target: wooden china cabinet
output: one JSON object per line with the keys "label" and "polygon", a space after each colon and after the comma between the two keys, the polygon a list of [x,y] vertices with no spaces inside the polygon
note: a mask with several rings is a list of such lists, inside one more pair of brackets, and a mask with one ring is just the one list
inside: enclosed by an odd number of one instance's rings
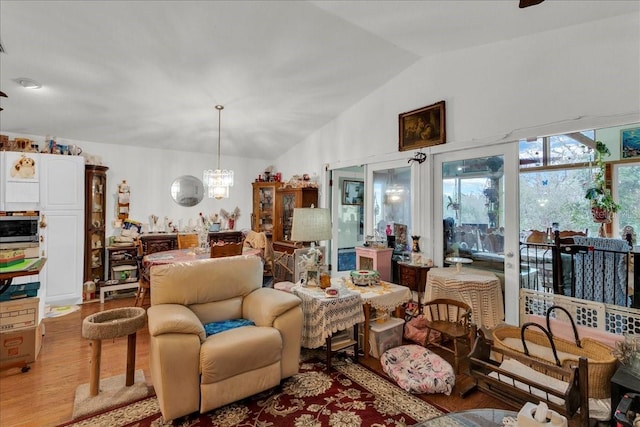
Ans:
{"label": "wooden china cabinet", "polygon": [[312,206],[318,207],[318,189],[310,187],[304,187],[300,188],[280,188],[276,190],[275,215],[275,221],[273,235],[274,242],[281,242],[290,243],[293,215],[294,208],[308,208]]}
{"label": "wooden china cabinet", "polygon": [[252,182],[253,190],[253,208],[251,224],[252,230],[256,232],[264,232],[269,237],[271,237],[275,225],[276,205],[276,190],[282,186],[282,182]]}
{"label": "wooden china cabinet", "polygon": [[84,281],[94,280],[97,284],[105,280],[105,239],[106,203],[107,173],[108,167],[99,165],[93,165],[87,164],[85,167],[85,224]]}

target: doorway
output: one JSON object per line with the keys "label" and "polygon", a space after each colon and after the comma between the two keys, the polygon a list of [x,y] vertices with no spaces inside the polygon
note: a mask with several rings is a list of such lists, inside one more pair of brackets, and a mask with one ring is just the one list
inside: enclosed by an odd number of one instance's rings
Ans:
{"label": "doorway", "polygon": [[518,225],[518,154],[516,142],[488,147],[439,154],[434,157],[434,196],[433,200],[434,260],[438,265],[447,265],[464,260],[470,267],[492,271],[500,278],[503,284],[505,303],[505,321],[514,324],[518,324],[518,304],[507,302],[517,302],[519,297]]}
{"label": "doorway", "polygon": [[365,194],[365,170],[363,165],[331,170],[331,184],[332,228],[332,235],[336,237],[332,243],[331,257],[332,275],[337,277],[346,275],[352,270],[356,270],[356,261],[355,248],[364,244]]}

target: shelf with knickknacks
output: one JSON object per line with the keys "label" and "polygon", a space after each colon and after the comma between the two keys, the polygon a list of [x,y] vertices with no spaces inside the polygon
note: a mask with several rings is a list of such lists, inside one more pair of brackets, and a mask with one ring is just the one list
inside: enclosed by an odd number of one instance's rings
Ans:
{"label": "shelf with knickknacks", "polygon": [[117,217],[122,220],[127,219],[129,215],[130,203],[130,187],[126,180],[122,180],[122,181],[118,186],[118,194],[117,213]]}

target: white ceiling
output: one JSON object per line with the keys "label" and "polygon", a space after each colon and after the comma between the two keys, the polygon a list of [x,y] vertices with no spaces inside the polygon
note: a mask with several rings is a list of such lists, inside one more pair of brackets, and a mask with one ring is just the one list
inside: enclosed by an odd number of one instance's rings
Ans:
{"label": "white ceiling", "polygon": [[[9,98],[1,98],[0,131],[22,134],[50,135],[58,138],[214,153],[217,145],[218,117],[214,106],[222,103],[222,154],[271,160],[335,118],[359,100],[423,57],[639,11],[640,1],[549,0],[525,9],[518,9],[518,0],[416,1],[22,1],[0,0],[0,40],[6,52],[0,55],[0,88]],[[38,90],[24,89],[14,81],[21,76],[35,79],[44,86]]]}

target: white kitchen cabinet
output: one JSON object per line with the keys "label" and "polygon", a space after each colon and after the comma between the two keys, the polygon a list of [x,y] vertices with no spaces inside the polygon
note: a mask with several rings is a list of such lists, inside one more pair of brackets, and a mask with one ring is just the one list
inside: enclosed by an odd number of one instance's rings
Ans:
{"label": "white kitchen cabinet", "polygon": [[40,275],[42,295],[42,284],[44,284],[44,299],[46,304],[57,305],[82,304],[83,265],[84,255],[84,210],[44,210],[47,226],[41,229],[42,240],[41,245],[41,255],[47,257],[47,262]]}
{"label": "white kitchen cabinet", "polygon": [[40,205],[42,211],[61,210],[84,209],[84,176],[85,162],[83,157],[77,156],[73,156],[42,154],[41,159],[42,166],[41,171],[40,185],[41,201]]}
{"label": "white kitchen cabinet", "polygon": [[41,154],[26,152],[8,152],[0,152],[0,211],[37,211],[40,205],[40,178],[42,166],[40,158]]}
{"label": "white kitchen cabinet", "polygon": [[40,276],[45,285],[44,299],[47,304],[56,305],[78,304],[82,302],[82,292],[84,260],[84,158],[77,156],[51,155],[42,154],[41,159],[41,212],[47,225],[41,229],[41,251],[47,258],[47,262]]}
{"label": "white kitchen cabinet", "polygon": [[[77,304],[82,302],[82,293],[84,258],[84,176],[85,162],[83,157],[32,153],[10,152],[0,152],[0,162],[2,169],[0,176],[0,208],[13,211],[24,210],[39,211],[41,218],[39,255],[46,257],[47,261],[39,276],[28,276],[23,280],[31,281],[40,280],[40,286],[38,294],[42,303],[40,314],[42,318],[44,304],[57,305]],[[24,155],[35,159],[35,171],[32,178],[11,173],[9,168]]]}

